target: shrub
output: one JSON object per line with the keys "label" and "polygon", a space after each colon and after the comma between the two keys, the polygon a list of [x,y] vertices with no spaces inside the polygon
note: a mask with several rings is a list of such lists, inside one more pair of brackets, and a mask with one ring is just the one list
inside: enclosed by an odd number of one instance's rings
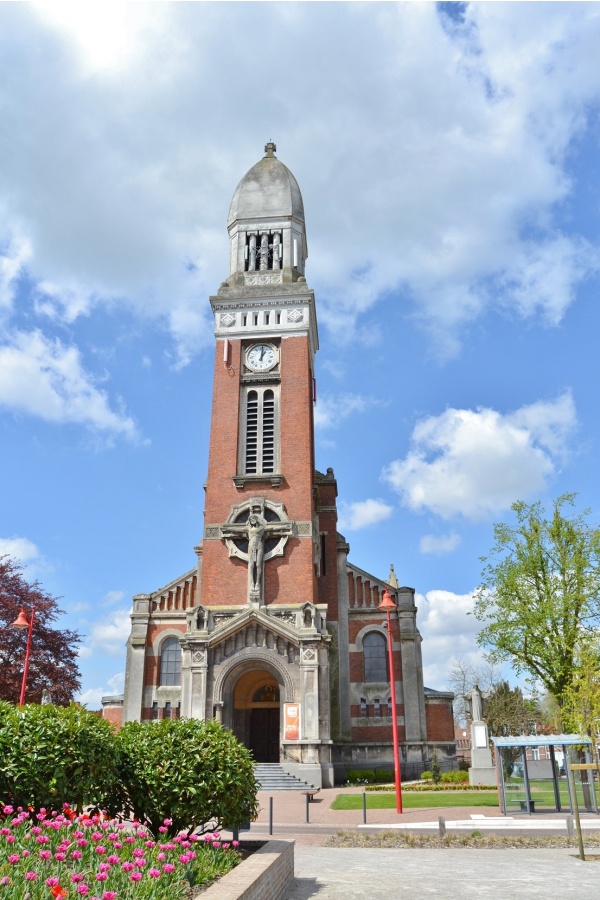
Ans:
{"label": "shrub", "polygon": [[432,779],[432,772],[428,770],[426,770],[421,773],[421,780],[426,781],[431,781]]}
{"label": "shrub", "polygon": [[459,770],[457,771],[452,771],[441,774],[441,782],[445,784],[455,783],[456,784],[461,784],[468,783],[468,772]]}
{"label": "shrub", "polygon": [[66,802],[79,812],[85,807],[103,808],[114,814],[119,810],[122,800],[118,778],[119,756],[116,737],[109,723],[75,703],[67,707],[28,705],[18,707],[0,700],[0,798],[14,806],[59,809]]}
{"label": "shrub", "polygon": [[347,771],[347,782],[350,784],[356,785],[372,783],[375,778],[375,772],[371,769],[351,769]]}
{"label": "shrub", "polygon": [[380,771],[375,771],[373,781],[377,784],[383,784],[395,781],[395,772],[387,770],[382,770]]}
{"label": "shrub", "polygon": [[125,809],[139,820],[148,822],[155,835],[165,819],[170,819],[169,832],[175,834],[182,830],[191,831],[199,827],[204,830],[211,822],[213,827],[238,827],[257,815],[257,785],[254,775],[252,754],[217,722],[188,719],[165,719],[158,722],[139,723],[127,722],[117,736],[122,753],[121,776],[127,795]]}

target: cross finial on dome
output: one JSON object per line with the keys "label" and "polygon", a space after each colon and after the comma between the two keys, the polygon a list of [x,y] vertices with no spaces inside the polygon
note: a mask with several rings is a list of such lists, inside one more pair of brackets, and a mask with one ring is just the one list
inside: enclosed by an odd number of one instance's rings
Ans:
{"label": "cross finial on dome", "polygon": [[276,144],[270,140],[265,146],[265,158],[274,158],[275,153],[277,149]]}

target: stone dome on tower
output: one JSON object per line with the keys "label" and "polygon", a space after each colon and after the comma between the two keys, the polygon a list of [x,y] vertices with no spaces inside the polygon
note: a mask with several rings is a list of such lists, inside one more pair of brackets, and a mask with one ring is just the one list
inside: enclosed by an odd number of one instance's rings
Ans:
{"label": "stone dome on tower", "polygon": [[249,219],[256,220],[286,217],[290,216],[304,221],[304,208],[301,194],[297,181],[289,169],[275,157],[276,145],[270,142],[265,147],[265,156],[248,171],[236,188],[230,207],[228,218],[228,228],[236,221]]}
{"label": "stone dome on tower", "polygon": [[297,181],[288,168],[275,157],[276,145],[269,141],[265,147],[265,156],[247,172],[236,189],[230,207],[227,225],[230,239],[230,267],[227,285],[252,287],[304,281],[304,267],[308,254],[302,196]]}

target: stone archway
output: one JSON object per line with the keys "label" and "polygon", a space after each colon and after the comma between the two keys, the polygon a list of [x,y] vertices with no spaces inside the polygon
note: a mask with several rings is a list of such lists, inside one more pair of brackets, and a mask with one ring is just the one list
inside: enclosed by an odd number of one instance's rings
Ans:
{"label": "stone archway", "polygon": [[266,763],[277,763],[280,758],[280,738],[281,726],[280,703],[280,686],[272,673],[264,669],[253,669],[240,675],[233,687],[232,695],[233,729],[237,738],[251,750],[257,762]]}

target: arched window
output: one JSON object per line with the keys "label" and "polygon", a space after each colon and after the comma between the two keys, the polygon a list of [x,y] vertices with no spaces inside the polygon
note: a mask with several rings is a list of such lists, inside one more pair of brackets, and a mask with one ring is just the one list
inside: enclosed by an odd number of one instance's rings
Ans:
{"label": "arched window", "polygon": [[159,684],[162,686],[178,686],[181,682],[181,646],[177,638],[173,637],[166,639],[161,647],[160,662],[160,677]]}
{"label": "arched window", "polygon": [[383,683],[388,681],[387,664],[386,641],[384,636],[376,632],[369,632],[364,638],[363,643],[363,647],[365,667],[365,683]]}

